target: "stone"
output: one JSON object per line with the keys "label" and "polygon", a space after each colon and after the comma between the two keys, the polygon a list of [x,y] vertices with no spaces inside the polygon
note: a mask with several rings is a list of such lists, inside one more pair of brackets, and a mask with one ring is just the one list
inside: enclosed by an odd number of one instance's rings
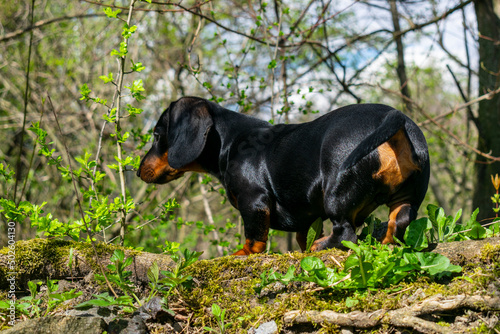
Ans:
{"label": "stone", "polygon": [[253,327],[249,332],[249,333],[254,334],[274,334],[278,333],[278,329],[277,325],[275,321],[270,321],[260,325],[257,329],[253,329]]}
{"label": "stone", "polygon": [[1,332],[3,334],[59,334],[57,333],[65,334],[69,333],[76,334],[100,334],[108,328],[107,324],[102,318],[98,317],[61,316],[54,316],[50,317],[47,317],[31,319],[18,323],[11,328]]}

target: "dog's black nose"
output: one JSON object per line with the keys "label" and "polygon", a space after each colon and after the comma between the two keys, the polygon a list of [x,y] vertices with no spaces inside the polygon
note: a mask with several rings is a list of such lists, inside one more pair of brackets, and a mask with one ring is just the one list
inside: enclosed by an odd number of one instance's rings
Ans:
{"label": "dog's black nose", "polygon": [[140,167],[137,171],[136,175],[139,177],[140,177]]}

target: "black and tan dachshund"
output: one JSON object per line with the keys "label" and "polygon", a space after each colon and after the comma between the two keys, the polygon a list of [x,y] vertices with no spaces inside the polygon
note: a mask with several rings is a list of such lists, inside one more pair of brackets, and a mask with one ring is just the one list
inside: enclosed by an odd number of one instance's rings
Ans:
{"label": "black and tan dachshund", "polygon": [[154,143],[142,161],[137,174],[144,182],[162,184],[176,179],[189,171],[209,173],[217,177],[225,188],[231,204],[240,211],[244,222],[246,245],[233,255],[245,255],[264,252],[269,228],[297,233],[296,237],[301,249],[305,249],[307,230],[316,219],[330,219],[333,225],[333,233],[315,241],[311,250],[320,250],[334,247],[343,249],[342,240],[357,241],[355,228],[361,225],[370,213],[383,203],[389,207],[388,231],[382,238],[382,243],[394,243],[393,236],[402,241],[407,225],[415,219],[428,187],[429,175],[429,157],[425,137],[416,124],[401,112],[388,106],[377,104],[361,104],[342,107],[308,123],[288,125],[276,125],[226,109],[212,102],[196,97],[184,97],[173,103],[162,114],[154,130]]}

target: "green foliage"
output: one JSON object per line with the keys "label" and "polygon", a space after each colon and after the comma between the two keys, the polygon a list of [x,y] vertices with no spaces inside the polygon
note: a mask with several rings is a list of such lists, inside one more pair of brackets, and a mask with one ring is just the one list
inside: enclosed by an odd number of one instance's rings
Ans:
{"label": "green foliage", "polygon": [[307,241],[306,246],[306,251],[308,251],[309,252],[315,240],[318,239],[321,234],[323,230],[323,220],[319,217],[311,226],[308,231],[306,241]]}
{"label": "green foliage", "polygon": [[108,292],[105,292],[97,295],[93,294],[94,299],[81,303],[74,308],[83,308],[83,309],[92,307],[96,306],[103,307],[108,307],[115,306],[123,309],[123,311],[128,313],[132,312],[135,308],[133,302],[133,298],[127,295],[116,297],[110,296]]}
{"label": "green foliage", "polygon": [[3,161],[1,164],[0,162],[0,175],[6,180],[4,181],[9,181],[13,179],[15,173],[13,172],[15,171],[9,171],[9,165],[4,165]]}
{"label": "green foliage", "polygon": [[464,223],[459,223],[462,211],[460,210],[453,216],[446,216],[443,209],[431,204],[427,205],[428,218],[422,218],[416,221],[412,222],[406,232],[405,239],[408,237],[417,249],[424,249],[428,246],[428,242],[446,242],[475,239],[474,240],[500,235],[500,221],[496,219],[486,227],[477,222],[478,208],[474,211],[469,219]]}
{"label": "green foliage", "polygon": [[103,304],[107,303],[107,306],[117,305],[121,306],[125,306],[124,310],[131,311],[135,309],[134,300],[140,306],[143,304],[134,292],[134,285],[129,279],[133,272],[124,269],[133,263],[133,258],[129,257],[126,258],[124,252],[121,250],[115,250],[110,260],[113,263],[107,266],[108,272],[105,277],[100,274],[95,273],[95,278],[99,281],[105,282],[107,276],[107,280],[113,285],[121,290],[125,295],[115,299],[103,294],[96,296],[98,299],[87,301],[86,304],[80,304],[79,307],[91,305],[105,306]]}
{"label": "green foliage", "polygon": [[427,206],[428,217],[432,224],[432,232],[431,234],[432,242],[442,242],[451,241],[454,233],[456,229],[456,224],[461,216],[462,212],[461,208],[454,217],[450,216],[445,216],[443,209],[431,204]]}
{"label": "green foliage", "polygon": [[412,222],[405,232],[404,239],[418,251],[428,248],[428,240],[427,236],[428,232],[432,229],[432,225],[431,221],[427,218],[422,218]]}
{"label": "green foliage", "polygon": [[131,63],[132,61],[131,71],[136,72],[141,72],[141,71],[146,69],[146,67],[140,62],[134,63],[132,60]]}
{"label": "green foliage", "polygon": [[117,18],[117,15],[122,12],[120,11],[122,10],[118,9],[114,11],[109,7],[107,7],[104,9],[104,13],[108,16],[106,17],[113,18]]}
{"label": "green foliage", "polygon": [[498,219],[498,214],[500,211],[500,206],[499,208],[500,202],[500,192],[499,194],[500,188],[500,179],[497,173],[495,176],[491,175],[491,180],[496,192],[491,198],[491,200],[494,205],[493,210],[495,214],[495,218],[496,216]]}
{"label": "green foliage", "polygon": [[296,268],[292,265],[284,275],[273,271],[269,273],[265,272],[261,274],[261,284],[254,288],[259,294],[263,288],[271,283],[278,282],[285,284],[295,281],[304,282],[302,281],[313,282],[322,287],[336,289],[356,289],[387,288],[399,283],[404,279],[411,280],[422,274],[438,279],[442,277],[461,272],[461,267],[451,264],[448,258],[440,254],[415,251],[422,246],[421,240],[422,228],[412,230],[405,240],[408,245],[403,247],[383,245],[370,236],[365,240],[355,244],[349,241],[343,241],[344,246],[354,251],[344,262],[342,270],[327,267],[318,257],[307,257],[302,260],[300,265],[303,272],[296,274]]}
{"label": "green foliage", "polygon": [[71,237],[74,241],[79,240],[81,231],[84,231],[84,227],[81,221],[76,221],[66,224],[62,223],[58,219],[53,217],[50,213],[44,215],[43,207],[47,204],[44,202],[40,205],[33,205],[31,202],[23,201],[17,206],[12,200],[0,198],[0,213],[9,221],[13,221],[23,225],[27,217],[31,223],[31,226],[36,228],[38,234],[53,237],[62,237],[66,236]]}
{"label": "green foliage", "polygon": [[138,101],[145,99],[145,96],[141,95],[141,91],[142,93],[145,89],[143,87],[143,83],[141,79],[133,81],[132,85],[128,86],[125,86],[125,88],[128,88],[131,92],[132,97]]}
{"label": "green foliage", "polygon": [[[59,288],[58,281],[47,279],[46,284],[46,292],[38,294],[38,290],[37,286],[42,285],[42,282],[29,281],[28,284],[30,295],[16,300],[15,307],[17,311],[31,318],[36,317],[43,317],[48,315],[51,311],[55,310],[58,306],[67,301],[73,299],[82,295],[82,292],[75,292],[75,289],[60,293],[56,293]],[[0,303],[0,310],[7,311],[10,305],[8,300],[2,300]]]}
{"label": "green foliage", "polygon": [[198,260],[202,252],[192,252],[186,249],[182,253],[177,251],[171,253],[171,257],[175,264],[173,271],[160,271],[157,263],[155,262],[148,268],[147,275],[149,280],[150,294],[142,301],[134,292],[135,287],[133,283],[129,278],[133,273],[125,269],[134,262],[132,257],[125,257],[123,250],[115,250],[110,259],[112,263],[107,266],[108,272],[105,277],[99,273],[94,276],[99,281],[104,282],[107,278],[110,283],[124,294],[118,297],[110,296],[107,292],[97,295],[93,295],[94,299],[89,300],[76,306],[78,308],[84,308],[96,306],[115,306],[121,308],[126,312],[131,312],[148,301],[159,293],[163,296],[162,302],[166,310],[168,307],[168,299],[175,289],[191,288],[192,281],[192,277],[186,273],[186,268]]}
{"label": "green foliage", "polygon": [[55,150],[48,147],[54,142],[46,143],[47,132],[40,128],[40,122],[33,122],[31,126],[27,130],[34,132],[37,137],[37,142],[39,146],[38,154],[47,158],[49,165],[56,165],[60,166],[62,162],[62,156],[54,156]]}
{"label": "green foliage", "polygon": [[[230,324],[229,325],[225,323],[225,314],[226,310],[225,309],[221,309],[219,305],[215,304],[212,304],[212,313],[214,316],[216,320],[218,325],[218,333],[222,334],[226,333],[227,328],[229,328]],[[204,329],[210,332],[215,331],[213,332],[217,332],[217,330],[214,329],[210,327],[204,327]]]}

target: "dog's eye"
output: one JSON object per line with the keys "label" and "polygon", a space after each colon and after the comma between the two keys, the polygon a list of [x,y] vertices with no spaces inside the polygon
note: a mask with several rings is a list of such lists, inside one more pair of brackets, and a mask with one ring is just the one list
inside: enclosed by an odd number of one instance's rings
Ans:
{"label": "dog's eye", "polygon": [[159,134],[157,133],[152,134],[154,135],[154,142],[157,142],[159,139]]}

